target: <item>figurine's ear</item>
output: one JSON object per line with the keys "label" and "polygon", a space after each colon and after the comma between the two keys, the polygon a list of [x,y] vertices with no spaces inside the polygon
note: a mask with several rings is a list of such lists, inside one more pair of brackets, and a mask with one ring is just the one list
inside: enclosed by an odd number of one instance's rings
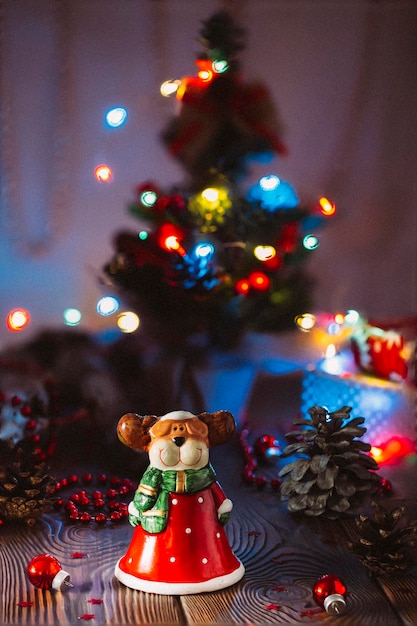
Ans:
{"label": "figurine's ear", "polygon": [[235,432],[236,426],[234,418],[232,414],[224,409],[213,413],[202,413],[196,416],[208,426],[208,438],[210,446],[219,445],[225,443],[231,439]]}
{"label": "figurine's ear", "polygon": [[141,416],[134,413],[127,413],[120,418],[117,427],[117,433],[121,442],[127,446],[137,450],[144,450],[146,451],[151,440],[149,433],[150,428],[154,425],[158,418],[153,415]]}

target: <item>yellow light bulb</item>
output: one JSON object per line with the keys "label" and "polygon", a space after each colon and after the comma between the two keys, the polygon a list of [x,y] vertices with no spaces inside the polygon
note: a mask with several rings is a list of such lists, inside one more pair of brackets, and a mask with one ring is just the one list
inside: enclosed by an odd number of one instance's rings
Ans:
{"label": "yellow light bulb", "polygon": [[168,80],[163,82],[160,88],[160,92],[162,96],[166,97],[170,97],[170,96],[175,94],[180,86],[181,82],[180,80]]}
{"label": "yellow light bulb", "polygon": [[295,322],[300,329],[304,332],[308,332],[314,328],[316,321],[316,319],[314,315],[309,313],[305,313],[296,317]]}
{"label": "yellow light bulb", "polygon": [[328,216],[332,215],[336,212],[336,208],[335,204],[331,203],[327,198],[323,197],[322,196],[319,200],[320,210],[323,215]]}
{"label": "yellow light bulb", "polygon": [[111,168],[104,164],[100,164],[102,165],[97,166],[94,171],[94,174],[96,178],[99,182],[109,182],[113,179],[113,174]]}
{"label": "yellow light bulb", "polygon": [[213,188],[207,188],[203,190],[201,194],[204,199],[209,202],[214,202],[218,201],[219,197],[219,192],[217,189]]}
{"label": "yellow light bulb", "polygon": [[273,246],[267,245],[259,245],[255,247],[254,251],[254,255],[258,260],[262,261],[266,261],[271,259],[275,257],[276,255],[276,250]]}

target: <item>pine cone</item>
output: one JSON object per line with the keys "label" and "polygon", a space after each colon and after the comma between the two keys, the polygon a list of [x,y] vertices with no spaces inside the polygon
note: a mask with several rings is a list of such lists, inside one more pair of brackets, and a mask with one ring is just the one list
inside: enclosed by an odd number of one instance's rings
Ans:
{"label": "pine cone", "polygon": [[371,445],[355,439],[366,433],[366,428],[360,426],[365,420],[361,417],[348,420],[351,407],[344,406],[331,414],[325,407],[314,406],[307,411],[311,416],[293,423],[306,428],[287,433],[286,437],[294,441],[283,450],[282,457],[287,457],[295,454],[303,457],[290,463],[282,468],[279,475],[286,478],[281,488],[281,498],[288,501],[288,511],[295,513],[301,512],[309,516],[325,516],[334,519],[343,513],[360,505],[367,494],[374,490],[379,479],[378,475],[373,471],[379,468],[375,461],[365,453],[370,451]]}
{"label": "pine cone", "polygon": [[375,502],[371,502],[374,510],[374,519],[362,515],[355,520],[360,536],[359,542],[350,542],[349,546],[353,552],[368,569],[371,575],[384,575],[407,570],[417,565],[417,527],[402,524],[398,528],[398,523],[404,517],[405,507],[398,507],[389,512],[383,507]]}
{"label": "pine cone", "polygon": [[37,463],[37,453],[29,453],[21,447],[17,447],[8,450],[9,462],[6,466],[0,466],[0,518],[11,521],[23,521],[32,526],[38,517],[45,513],[51,508],[54,478],[47,473],[47,467],[45,462]]}

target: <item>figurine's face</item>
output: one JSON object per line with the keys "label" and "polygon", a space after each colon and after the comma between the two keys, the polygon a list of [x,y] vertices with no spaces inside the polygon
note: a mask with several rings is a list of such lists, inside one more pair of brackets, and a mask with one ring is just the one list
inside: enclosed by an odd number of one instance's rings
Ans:
{"label": "figurine's face", "polygon": [[161,470],[173,470],[200,469],[206,466],[209,460],[208,435],[208,427],[196,417],[182,420],[160,420],[150,429],[151,441],[148,451],[149,455],[150,465]]}

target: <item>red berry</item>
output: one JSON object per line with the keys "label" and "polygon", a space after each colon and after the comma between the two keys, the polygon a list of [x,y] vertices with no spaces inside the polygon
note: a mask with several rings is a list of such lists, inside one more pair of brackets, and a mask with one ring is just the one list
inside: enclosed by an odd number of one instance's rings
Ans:
{"label": "red berry", "polygon": [[85,523],[89,523],[91,519],[91,515],[87,512],[83,512],[80,516],[79,518],[81,522]]}
{"label": "red berry", "polygon": [[106,484],[108,480],[108,478],[106,474],[103,473],[98,475],[97,480],[99,484]]}
{"label": "red berry", "polygon": [[114,499],[117,497],[118,493],[116,489],[108,489],[106,492],[106,497],[109,499]]}
{"label": "red berry", "polygon": [[102,498],[102,492],[98,490],[97,490],[93,492],[92,495],[93,500],[103,499]]}
{"label": "red berry", "polygon": [[111,521],[116,523],[121,521],[122,517],[121,513],[118,511],[112,511],[110,514],[110,519]]}
{"label": "red berry", "polygon": [[18,397],[20,396],[14,395],[11,399],[11,403],[12,407],[15,407],[21,404],[22,402],[22,400]]}
{"label": "red berry", "polygon": [[274,491],[278,491],[280,489],[281,483],[280,479],[276,478],[275,478],[271,480],[271,487]]}
{"label": "red berry", "polygon": [[109,510],[118,510],[119,508],[119,503],[115,500],[111,500],[108,502],[108,506]]}
{"label": "red berry", "polygon": [[92,482],[93,478],[92,474],[90,473],[85,473],[82,477],[82,479],[85,484],[89,484]]}
{"label": "red berry", "polygon": [[100,498],[96,498],[95,500],[94,498],[94,507],[98,509],[103,507],[105,504],[105,503],[104,499]]}
{"label": "red berry", "polygon": [[265,476],[258,476],[256,479],[256,484],[259,489],[263,489],[266,486],[267,482]]}
{"label": "red berry", "polygon": [[78,480],[78,475],[74,474],[73,474],[68,477],[68,483],[71,484],[77,484],[79,479]]}
{"label": "red berry", "polygon": [[245,469],[243,472],[242,477],[245,483],[246,482],[248,484],[253,484],[253,483],[255,480],[255,476],[251,469]]}
{"label": "red berry", "polygon": [[104,513],[100,512],[101,513],[97,513],[94,518],[95,522],[99,524],[103,524],[106,523],[107,519],[106,515]]}

